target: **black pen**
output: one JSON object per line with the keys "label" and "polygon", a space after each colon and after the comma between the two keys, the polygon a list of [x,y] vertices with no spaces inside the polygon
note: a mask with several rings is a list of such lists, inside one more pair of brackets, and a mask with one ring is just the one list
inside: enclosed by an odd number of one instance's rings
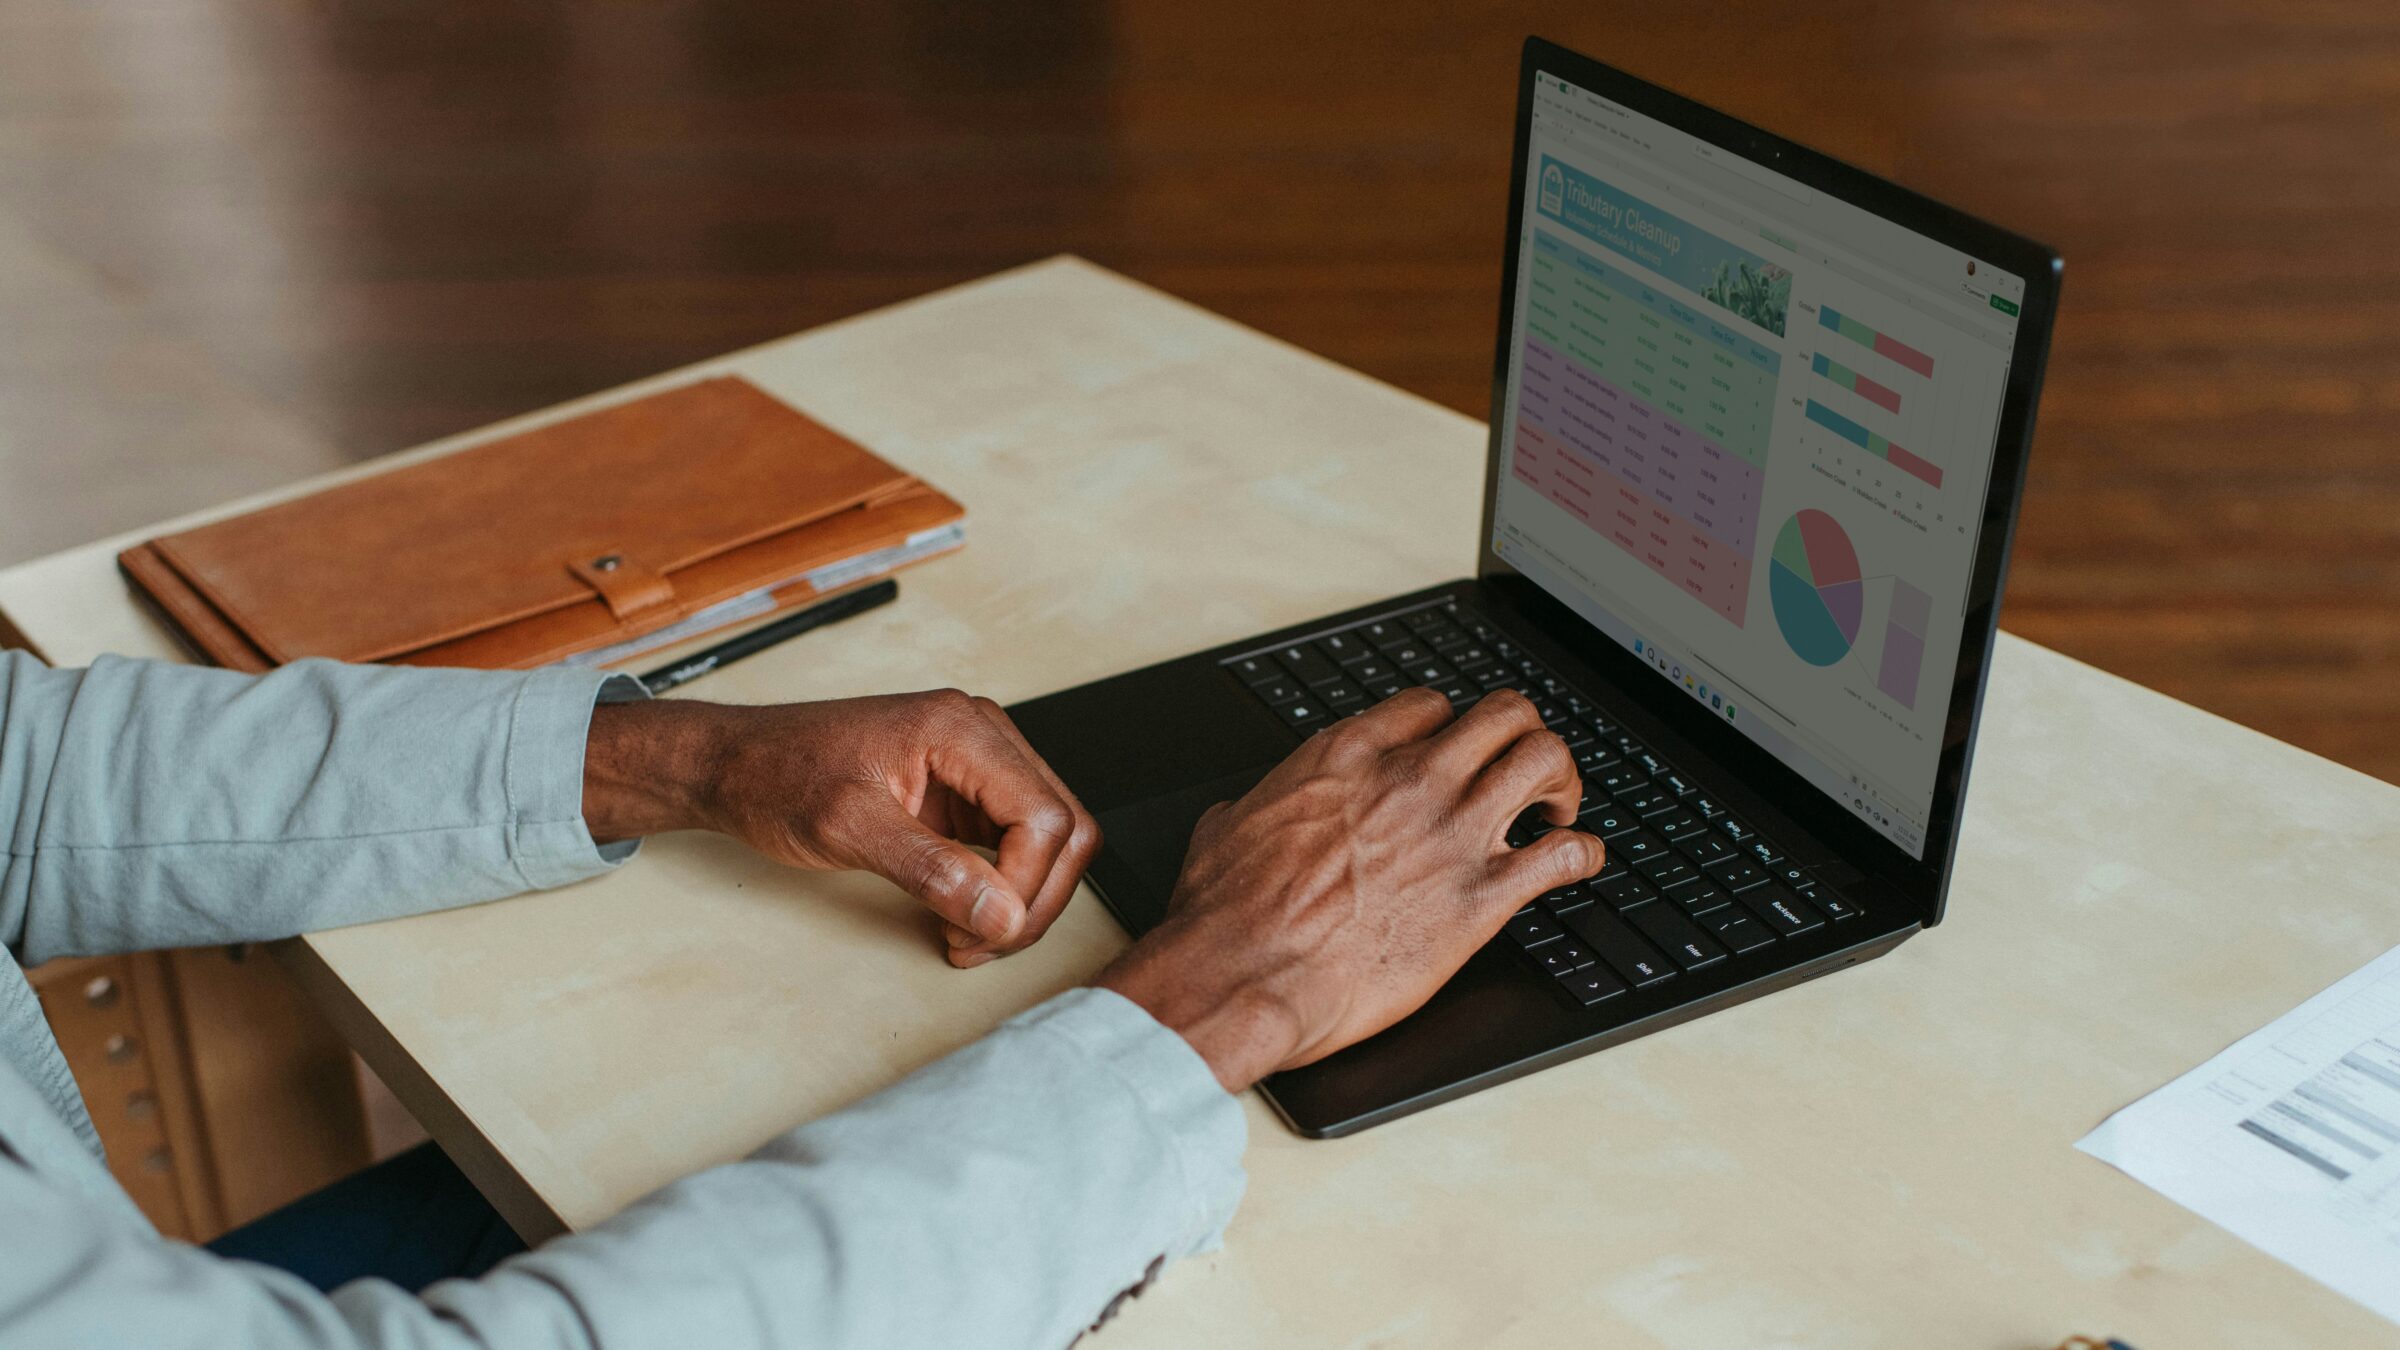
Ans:
{"label": "black pen", "polygon": [[725,666],[819,627],[874,609],[897,598],[897,581],[887,577],[863,588],[836,596],[728,640],[673,665],[637,677],[650,693],[658,695]]}

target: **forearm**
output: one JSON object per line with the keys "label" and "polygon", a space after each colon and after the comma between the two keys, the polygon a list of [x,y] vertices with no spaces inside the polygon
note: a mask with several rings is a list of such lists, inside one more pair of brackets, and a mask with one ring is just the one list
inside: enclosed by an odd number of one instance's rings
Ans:
{"label": "forearm", "polygon": [[[1113,994],[1083,989],[1053,1000],[883,1093],[776,1139],[745,1161],[673,1184],[588,1233],[561,1240],[502,1268],[502,1274],[568,1290],[595,1327],[656,1330],[662,1343],[741,1347],[1063,1346],[1151,1267],[1213,1245],[1242,1193],[1243,1116],[1186,1046]],[[436,1305],[470,1312],[498,1285]]]}
{"label": "forearm", "polygon": [[605,868],[580,817],[582,749],[599,675],[555,670],[523,674],[299,663],[266,676],[105,658],[88,671],[49,670],[25,657],[0,658],[0,829],[9,841],[0,865],[0,936],[34,962],[57,955],[272,938],[562,884]]}
{"label": "forearm", "polygon": [[657,701],[603,705],[593,711],[586,747],[582,781],[582,813],[593,837],[603,844],[685,829],[704,828],[709,822],[709,789],[722,778],[727,748],[722,707],[706,703]]}
{"label": "forearm", "polygon": [[1192,1046],[1227,1093],[1242,1093],[1288,1060],[1299,1035],[1290,1008],[1256,988],[1265,981],[1205,969],[1213,957],[1222,965],[1224,952],[1247,950],[1238,934],[1228,937],[1182,931],[1189,924],[1169,924],[1128,949],[1095,980],[1095,984],[1130,1001]]}
{"label": "forearm", "polygon": [[322,1297],[289,1276],[160,1241],[39,1184],[0,1154],[0,1209],[19,1219],[0,1235],[0,1344],[242,1345],[262,1350],[507,1346],[535,1350],[708,1346],[715,1350],[966,1345],[1057,1350],[1156,1266],[1212,1244],[1241,1195],[1242,1113],[1182,1043],[1115,996],[1086,989],[1061,997],[859,1105],[778,1138],[746,1160],[674,1183],[607,1222],[509,1261],[479,1280],[439,1283],[419,1299],[371,1281]]}

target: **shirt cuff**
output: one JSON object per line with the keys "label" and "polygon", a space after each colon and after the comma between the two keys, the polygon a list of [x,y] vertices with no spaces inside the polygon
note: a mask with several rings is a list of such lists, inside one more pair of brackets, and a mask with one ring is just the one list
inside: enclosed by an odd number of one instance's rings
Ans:
{"label": "shirt cuff", "polygon": [[1177,1257],[1215,1250],[1244,1193],[1247,1178],[1241,1163],[1247,1140],[1247,1121],[1238,1099],[1225,1091],[1204,1059],[1180,1035],[1164,1026],[1138,1005],[1109,989],[1081,988],[1061,995],[1013,1019],[1019,1026],[1065,1039],[1132,1093],[1150,1119],[1158,1123],[1182,1193],[1186,1218],[1182,1249],[1168,1254]]}
{"label": "shirt cuff", "polygon": [[638,680],[624,674],[554,666],[532,672],[521,686],[510,715],[506,787],[512,825],[511,855],[527,889],[549,889],[589,878],[622,864],[638,852],[640,840],[618,841],[603,848],[594,842],[582,813],[584,761],[593,709],[599,704],[639,701],[650,697]]}

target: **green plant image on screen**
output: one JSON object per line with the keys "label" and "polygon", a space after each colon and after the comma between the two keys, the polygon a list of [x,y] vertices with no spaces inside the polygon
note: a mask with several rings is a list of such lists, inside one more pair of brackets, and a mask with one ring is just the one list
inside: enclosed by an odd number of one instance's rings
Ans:
{"label": "green plant image on screen", "polygon": [[1704,298],[1778,336],[1784,335],[1793,276],[1785,269],[1770,264],[1755,267],[1747,261],[1736,264],[1722,260],[1716,265],[1709,285],[1701,291]]}

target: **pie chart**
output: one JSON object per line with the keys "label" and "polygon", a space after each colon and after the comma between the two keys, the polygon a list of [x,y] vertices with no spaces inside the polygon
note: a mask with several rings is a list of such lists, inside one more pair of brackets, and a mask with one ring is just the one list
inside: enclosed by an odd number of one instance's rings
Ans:
{"label": "pie chart", "polygon": [[1780,632],[1796,656],[1815,667],[1831,666],[1849,654],[1860,633],[1863,611],[1863,587],[1858,556],[1848,536],[1831,514],[1812,508],[1799,511],[1783,524],[1772,550],[1770,573],[1770,601]]}

